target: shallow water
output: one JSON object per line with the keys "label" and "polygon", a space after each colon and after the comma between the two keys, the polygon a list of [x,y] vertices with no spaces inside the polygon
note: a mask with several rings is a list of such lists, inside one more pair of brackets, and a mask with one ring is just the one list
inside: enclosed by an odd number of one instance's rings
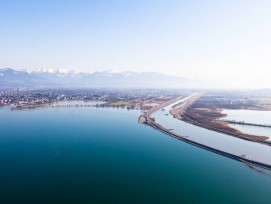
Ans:
{"label": "shallow water", "polygon": [[265,141],[271,141],[271,128],[265,127],[261,127],[245,125],[234,124],[230,124],[229,126],[238,130],[244,133],[251,134],[257,136],[266,136],[269,138]]}
{"label": "shallow water", "polygon": [[[245,110],[232,110],[226,109],[221,112],[227,114],[227,116],[222,118],[228,120],[230,120],[243,121],[249,123],[262,124],[266,124],[270,125],[271,123],[271,111],[265,111]],[[230,124],[230,126],[244,133],[256,135],[261,136],[265,136],[270,137],[266,140],[271,141],[271,128],[267,127],[263,127],[244,125],[234,124]]]}
{"label": "shallow water", "polygon": [[177,104],[183,101],[185,102],[185,99],[182,99],[164,108],[164,111],[160,109],[160,110],[151,115],[155,118],[156,123],[157,123],[168,129],[173,132],[182,136],[187,136],[189,140],[195,141],[213,148],[229,153],[239,156],[246,155],[246,158],[252,160],[271,165],[271,147],[266,145],[248,141],[231,136],[213,131],[200,127],[193,125],[177,119],[170,115],[169,112],[173,105]]}
{"label": "shallow water", "polygon": [[271,203],[271,178],[250,169],[238,162],[209,152],[174,139],[148,126],[136,123],[140,112],[123,109],[93,108],[55,108],[14,111],[4,108],[0,108],[0,164],[0,203],[25,203],[29,204],[36,203],[161,203],[229,203],[233,204],[240,203]]}
{"label": "shallow water", "polygon": [[248,123],[265,124],[270,124],[271,126],[271,111],[265,111],[247,110],[237,110],[225,109],[221,112],[227,114],[227,116],[222,119],[225,119],[230,120],[243,121]]}
{"label": "shallow water", "polygon": [[74,100],[70,101],[59,101],[52,104],[55,105],[100,105],[105,103],[107,102],[101,101],[87,101],[77,100]]}

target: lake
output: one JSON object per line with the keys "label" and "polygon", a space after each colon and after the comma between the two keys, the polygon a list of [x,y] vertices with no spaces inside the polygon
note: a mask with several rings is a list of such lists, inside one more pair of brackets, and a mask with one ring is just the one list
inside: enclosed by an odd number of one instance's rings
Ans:
{"label": "lake", "polygon": [[190,145],[170,137],[148,126],[137,123],[141,111],[135,110],[104,108],[50,108],[15,111],[10,111],[8,107],[1,107],[0,112],[1,129],[0,144],[0,203],[25,203],[29,204],[44,203],[164,203],[226,203],[237,204],[255,203],[262,204],[271,202],[271,177],[259,173],[247,167],[241,163]]}

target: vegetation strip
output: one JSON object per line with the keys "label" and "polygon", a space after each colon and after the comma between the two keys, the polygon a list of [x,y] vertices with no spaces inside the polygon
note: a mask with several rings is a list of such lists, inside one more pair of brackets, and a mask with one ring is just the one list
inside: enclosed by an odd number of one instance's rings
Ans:
{"label": "vegetation strip", "polygon": [[269,142],[264,141],[256,140],[246,137],[231,133],[214,127],[209,126],[205,124],[199,122],[192,119],[184,113],[181,113],[181,115],[185,122],[187,122],[200,127],[208,129],[214,131],[224,134],[225,134],[236,137],[240,139],[247,140],[252,142],[256,142],[261,144],[265,144],[266,145],[271,146],[271,143]]}
{"label": "vegetation strip", "polygon": [[[271,165],[266,164],[259,162],[247,159],[243,157],[239,156],[229,153],[210,147],[188,139],[185,137],[178,134],[172,132],[158,124],[151,118],[150,117],[151,114],[160,109],[170,104],[170,103],[174,103],[176,101],[180,99],[178,98],[174,100],[172,100],[160,106],[150,110],[144,113],[144,114],[139,117],[139,122],[147,124],[170,136],[187,143],[214,153],[239,161],[245,164],[246,165],[250,165],[262,168],[269,170],[271,170]],[[254,142],[253,140],[242,137],[239,137],[239,138],[248,140]],[[145,117],[145,120],[141,119]],[[266,144],[270,145],[269,143]]]}
{"label": "vegetation strip", "polygon": [[233,124],[243,125],[254,126],[262,127],[271,128],[271,125],[269,124],[263,124],[249,123],[242,121],[231,120],[221,119],[221,121],[227,122]]}

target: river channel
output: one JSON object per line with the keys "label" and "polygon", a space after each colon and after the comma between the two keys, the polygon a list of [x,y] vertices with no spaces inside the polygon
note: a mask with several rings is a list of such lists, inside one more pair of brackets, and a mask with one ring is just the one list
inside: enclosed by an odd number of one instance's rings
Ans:
{"label": "river channel", "polygon": [[186,136],[190,140],[216,149],[222,151],[238,156],[244,157],[250,160],[260,162],[266,164],[271,165],[271,147],[266,145],[241,139],[231,136],[213,131],[200,127],[193,125],[177,119],[172,116],[169,112],[174,105],[181,103],[185,103],[186,99],[181,99],[176,102],[165,107],[159,110],[152,114],[152,116],[155,120],[155,122],[168,129],[172,132],[182,136]]}

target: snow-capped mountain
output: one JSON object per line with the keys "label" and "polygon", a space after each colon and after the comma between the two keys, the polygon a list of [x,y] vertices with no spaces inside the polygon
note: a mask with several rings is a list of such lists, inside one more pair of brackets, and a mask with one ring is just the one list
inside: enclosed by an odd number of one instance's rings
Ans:
{"label": "snow-capped mountain", "polygon": [[70,71],[63,69],[54,70],[52,69],[42,69],[30,72],[20,70],[20,71],[9,68],[0,69],[0,88],[5,88],[26,87],[37,88],[46,87],[50,88],[65,87],[83,87],[96,87],[127,88],[194,88],[194,81],[187,79],[179,77],[167,75],[155,72],[128,72],[106,71],[89,73],[83,72],[77,71],[79,70]]}

